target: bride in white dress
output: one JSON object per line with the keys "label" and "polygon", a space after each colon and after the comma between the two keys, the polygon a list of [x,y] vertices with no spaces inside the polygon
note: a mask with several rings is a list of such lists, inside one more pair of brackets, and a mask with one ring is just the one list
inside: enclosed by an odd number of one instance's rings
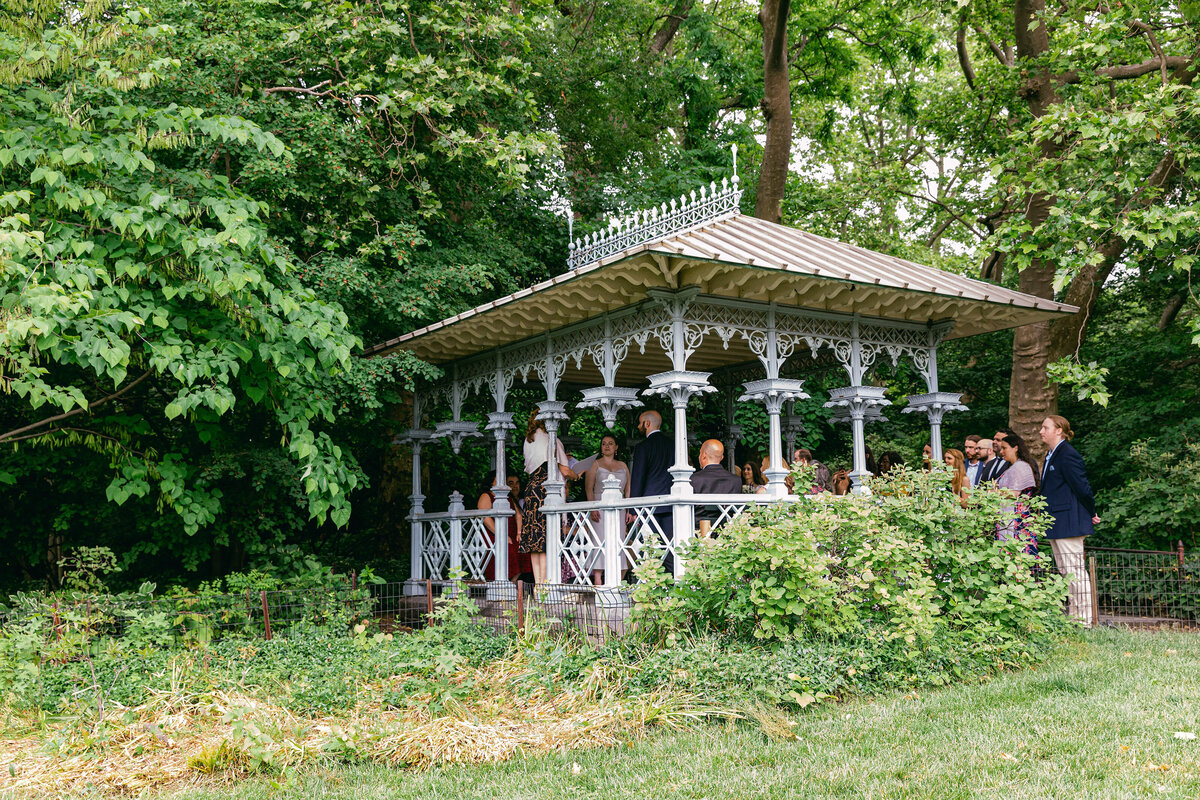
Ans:
{"label": "bride in white dress", "polygon": [[[629,497],[630,473],[626,463],[614,459],[619,446],[613,434],[604,434],[601,440],[599,456],[585,474],[585,487],[587,499],[591,501],[600,500],[606,479],[611,475],[616,475],[621,482],[623,497]],[[592,511],[591,516],[596,537],[595,548],[585,568],[591,572],[594,586],[602,584],[602,573],[604,562],[603,544],[606,539],[604,515],[598,511]],[[617,541],[623,545],[626,533],[625,513],[618,515]],[[619,568],[622,574],[628,569],[629,563],[622,546],[619,561]]]}

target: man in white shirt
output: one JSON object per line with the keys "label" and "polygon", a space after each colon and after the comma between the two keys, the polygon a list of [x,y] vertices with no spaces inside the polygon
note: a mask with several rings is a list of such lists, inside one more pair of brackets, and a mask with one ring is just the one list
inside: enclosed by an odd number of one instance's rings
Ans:
{"label": "man in white shirt", "polygon": [[966,437],[964,445],[964,454],[966,459],[965,468],[966,474],[971,486],[978,486],[982,472],[984,461],[979,457],[978,444],[982,438],[978,435],[972,434]]}

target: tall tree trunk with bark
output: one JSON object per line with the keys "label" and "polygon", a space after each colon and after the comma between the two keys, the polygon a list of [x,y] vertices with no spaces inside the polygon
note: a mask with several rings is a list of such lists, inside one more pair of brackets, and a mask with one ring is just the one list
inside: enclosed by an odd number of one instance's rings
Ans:
{"label": "tall tree trunk with bark", "polygon": [[[1039,458],[1045,448],[1036,434],[1042,419],[1057,412],[1058,388],[1048,382],[1047,366],[1054,361],[1077,352],[1105,281],[1123,256],[1129,243],[1115,236],[1096,244],[1097,262],[1081,269],[1068,285],[1063,301],[1081,310],[1072,316],[1017,328],[1014,338],[1009,407],[1010,426],[1031,443],[1031,448]],[[1018,60],[1028,65],[1050,53],[1045,0],[1014,0],[1014,29]],[[1033,117],[1042,117],[1061,100],[1057,90],[1061,83],[1078,79],[1072,72],[1053,74],[1044,67],[1032,67],[1022,73],[1021,93]],[[1160,51],[1158,60],[1104,68],[1099,71],[1114,80],[1133,78],[1161,68],[1165,84],[1168,68],[1174,70],[1170,81],[1186,86],[1195,78],[1194,58],[1168,57]],[[1173,153],[1166,153],[1147,177],[1128,205],[1145,207],[1155,202],[1181,172]],[[1052,300],[1056,263],[1036,258],[1019,275],[1019,290]],[[1034,229],[1044,223],[1057,200],[1043,193],[1032,193],[1023,200],[1026,219]],[[1064,144],[1046,139],[1039,143],[1041,160],[1048,164],[1062,155]],[[988,260],[998,280],[1003,254],[997,252]]]}
{"label": "tall tree trunk with bark", "polygon": [[782,221],[782,204],[791,156],[792,135],[793,131],[787,41],[787,26],[791,0],[763,0],[759,15],[763,31],[764,83],[764,97],[762,103],[766,129],[765,145],[757,191],[755,217],[778,223]]}
{"label": "tall tree trunk with bark", "polygon": [[[1009,408],[1009,425],[1036,450],[1042,447],[1037,431],[1046,415],[1057,413],[1058,387],[1049,383],[1047,376],[1051,322],[1041,322],[1017,328],[1014,336]],[[1048,53],[1050,45],[1047,27],[1042,18],[1045,12],[1045,0],[1015,0],[1015,35],[1018,59],[1027,63]],[[1033,115],[1040,118],[1058,100],[1053,76],[1043,68],[1029,71],[1022,93]],[[1047,299],[1054,299],[1055,264],[1036,259],[1019,274],[1019,291]],[[1034,193],[1025,200],[1025,217],[1035,229],[1048,218],[1054,199],[1043,193]],[[1049,160],[1055,156],[1060,146],[1051,141],[1044,141],[1040,144],[1042,159]]]}

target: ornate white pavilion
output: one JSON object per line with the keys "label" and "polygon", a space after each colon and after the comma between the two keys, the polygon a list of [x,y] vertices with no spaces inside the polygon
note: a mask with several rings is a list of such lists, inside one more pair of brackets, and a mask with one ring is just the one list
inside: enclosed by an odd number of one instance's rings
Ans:
{"label": "ornate white pavilion", "polygon": [[[718,525],[757,503],[796,502],[785,487],[784,439],[794,438],[798,420],[785,413],[788,401],[809,398],[794,368],[814,359],[832,359],[845,370],[846,385],[830,391],[827,406],[850,425],[853,445],[852,485],[860,492],[866,475],[864,426],[890,404],[882,388],[865,380],[876,361],[908,359],[924,379],[927,392],[909,397],[903,411],[927,414],[934,459],[941,461],[940,426],[945,412],[966,410],[959,394],[943,391],[938,382],[937,352],[940,342],[1047,320],[1078,309],[741,214],[736,165],[734,177],[613,223],[607,230],[571,241],[567,271],[544,282],[370,348],[366,355],[381,355],[402,349],[445,370],[443,380],[419,389],[413,399],[413,424],[404,437],[413,453],[411,587],[422,594],[425,579],[444,579],[457,568],[473,579],[508,575],[508,520],[512,515],[506,483],[506,439],[515,425],[505,403],[516,380],[540,382],[545,399],[537,405],[550,435],[550,463],[554,463],[555,436],[570,412],[559,388],[578,387],[583,395],[574,408],[597,408],[611,428],[620,410],[641,407],[641,397],[659,395],[671,401],[675,455],[670,496],[625,498],[613,478],[596,502],[562,502],[560,477],[554,471],[547,481],[547,556],[552,576],[564,562],[579,583],[589,582],[587,564],[602,564],[607,588],[618,586],[622,554],[633,564],[648,541],[673,551],[693,537],[696,506],[717,507]],[[737,380],[728,396],[727,445],[739,435],[732,418],[733,400],[763,404],[769,421],[768,495],[695,496],[688,477],[688,401]],[[465,438],[485,435],[476,423],[461,418],[465,399],[486,394],[492,401],[485,432],[494,440],[496,475],[493,509],[468,512],[456,491],[446,512],[425,513],[420,461],[425,445],[444,438],[457,453]],[[661,531],[653,511],[670,506],[672,531]],[[448,406],[450,419],[426,428],[432,410]],[[683,558],[673,558],[677,577],[687,568]],[[599,511],[604,525],[593,524],[592,511]],[[628,512],[629,526],[616,524]]]}

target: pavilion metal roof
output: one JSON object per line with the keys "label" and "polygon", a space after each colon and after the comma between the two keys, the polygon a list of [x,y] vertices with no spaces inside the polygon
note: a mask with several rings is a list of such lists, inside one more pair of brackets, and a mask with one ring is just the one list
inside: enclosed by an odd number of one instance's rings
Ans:
{"label": "pavilion metal roof", "polygon": [[694,228],[637,244],[570,270],[544,282],[367,349],[365,355],[379,355],[401,348],[430,363],[446,363],[576,323],[646,300],[648,289],[698,286],[704,295],[780,303],[787,306],[919,322],[956,321],[949,338],[957,338],[1024,325],[1075,312],[1076,308],[735,212]]}

